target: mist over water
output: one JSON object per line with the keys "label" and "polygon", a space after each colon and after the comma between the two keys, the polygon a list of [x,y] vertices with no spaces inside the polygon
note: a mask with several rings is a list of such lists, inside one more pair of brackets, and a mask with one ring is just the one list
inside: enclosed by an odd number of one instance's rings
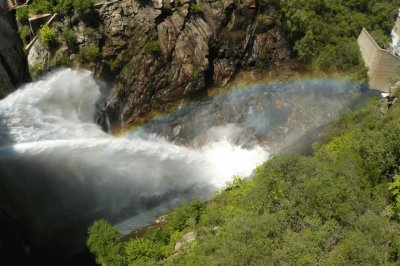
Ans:
{"label": "mist over water", "polygon": [[[197,150],[173,144],[158,136],[116,138],[104,133],[94,120],[96,110],[95,105],[100,96],[99,87],[91,77],[91,73],[84,71],[61,70],[40,81],[28,85],[0,102],[0,177],[0,195],[3,208],[15,210],[17,216],[28,224],[32,238],[39,243],[70,242],[76,236],[82,240],[87,224],[95,218],[104,217],[117,223],[129,219],[119,227],[124,233],[151,222],[159,215],[183,200],[198,198],[206,199],[217,188],[223,186],[236,174],[246,176],[250,174],[256,165],[261,163],[268,158],[268,152],[264,149],[258,148],[247,150],[233,144],[223,137]],[[75,236],[72,227],[81,228]]]}
{"label": "mist over water", "polygon": [[27,234],[34,244],[46,246],[50,249],[56,245],[63,246],[67,256],[80,249],[85,241],[87,226],[96,218],[107,218],[117,225],[121,232],[125,233],[150,223],[180,202],[198,198],[206,199],[218,188],[224,187],[235,175],[249,176],[257,165],[268,159],[272,146],[277,143],[288,143],[287,139],[294,139],[308,130],[332,121],[349,102],[353,90],[348,85],[339,83],[331,88],[325,83],[314,84],[318,89],[308,89],[312,84],[296,84],[288,86],[257,87],[212,98],[200,103],[181,108],[177,112],[158,119],[122,137],[114,137],[106,133],[95,122],[96,104],[101,96],[99,86],[88,71],[77,71],[65,69],[53,73],[43,80],[29,84],[0,102],[0,209],[7,210],[25,225]]}

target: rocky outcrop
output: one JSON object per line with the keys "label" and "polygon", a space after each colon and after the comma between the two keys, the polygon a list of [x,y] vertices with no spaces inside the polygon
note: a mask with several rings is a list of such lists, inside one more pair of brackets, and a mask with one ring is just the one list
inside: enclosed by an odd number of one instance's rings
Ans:
{"label": "rocky outcrop", "polygon": [[110,64],[98,67],[99,74],[105,76],[108,70],[115,79],[115,84],[109,97],[107,109],[113,121],[124,125],[135,123],[151,111],[161,111],[174,101],[206,94],[209,87],[216,86],[224,86],[243,73],[257,74],[261,70],[278,68],[290,59],[290,52],[281,31],[275,22],[276,11],[273,6],[259,7],[255,0],[192,1],[155,0],[151,1],[119,1],[102,6],[99,10],[103,23],[105,36],[102,51],[104,61]]}
{"label": "rocky outcrop", "polygon": [[196,232],[190,231],[182,237],[181,241],[177,242],[175,245],[175,252],[177,252],[181,250],[181,249],[186,247],[186,248],[192,243],[196,240],[196,236],[197,236]]}
{"label": "rocky outcrop", "polygon": [[29,73],[25,53],[24,55],[23,46],[18,34],[18,29],[15,20],[15,15],[12,11],[4,14],[0,14],[0,98],[4,97],[14,90],[23,83],[29,81]]}
{"label": "rocky outcrop", "polygon": [[65,45],[53,53],[53,58],[40,57],[33,65],[39,64],[43,67],[57,65],[57,61],[73,61],[80,58],[80,54],[89,44],[94,44],[100,48],[102,60],[85,66],[95,70],[96,75],[111,82],[112,88],[108,95],[106,109],[111,121],[117,128],[129,126],[139,122],[152,111],[164,111],[179,100],[207,95],[208,88],[226,86],[239,77],[259,78],[265,71],[285,72],[282,67],[293,66],[288,46],[282,33],[276,22],[277,11],[273,5],[259,6],[256,0],[204,0],[200,1],[178,0],[131,0],[121,1],[117,0],[96,5],[97,16],[95,25],[88,25],[82,21],[73,23],[71,18],[64,18],[63,28],[73,28],[77,36],[75,49],[66,49]]}

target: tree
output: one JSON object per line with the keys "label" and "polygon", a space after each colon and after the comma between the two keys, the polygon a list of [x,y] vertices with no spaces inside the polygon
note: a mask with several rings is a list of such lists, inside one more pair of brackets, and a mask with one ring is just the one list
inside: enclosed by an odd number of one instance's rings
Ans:
{"label": "tree", "polygon": [[389,190],[392,196],[392,203],[388,205],[387,209],[393,219],[400,220],[400,175],[396,175],[395,177],[394,175],[393,181],[389,186]]}
{"label": "tree", "polygon": [[91,252],[96,256],[96,262],[101,265],[108,266],[113,266],[126,265],[126,261],[123,255],[121,255],[121,249],[120,236],[118,231],[109,223],[105,220],[98,220],[93,223],[90,227],[87,242],[87,246]]}
{"label": "tree", "polygon": [[56,34],[54,30],[47,25],[45,25],[40,29],[39,33],[39,37],[40,41],[44,44],[49,48],[51,48],[55,45],[56,41]]}

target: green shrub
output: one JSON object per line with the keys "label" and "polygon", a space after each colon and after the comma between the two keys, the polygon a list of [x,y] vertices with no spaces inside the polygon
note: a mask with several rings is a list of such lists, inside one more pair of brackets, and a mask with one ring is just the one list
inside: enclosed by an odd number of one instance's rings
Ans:
{"label": "green shrub", "polygon": [[24,25],[28,25],[29,23],[28,19],[29,15],[29,9],[28,7],[25,7],[17,9],[16,13],[16,17],[18,21],[19,22]]}
{"label": "green shrub", "polygon": [[377,29],[375,30],[370,32],[370,34],[374,39],[377,44],[383,49],[387,49],[389,47],[391,40],[391,38],[387,35],[381,29]]}
{"label": "green shrub", "polygon": [[33,2],[32,0],[29,6],[29,13],[32,14],[39,14],[50,13],[54,11],[58,4],[58,0],[34,0]]}
{"label": "green shrub", "polygon": [[61,39],[65,42],[68,47],[72,47],[75,43],[76,39],[76,35],[73,29],[65,28],[61,34]]}
{"label": "green shrub", "polygon": [[21,26],[20,26],[18,30],[19,32],[19,34],[24,46],[26,46],[28,43],[30,39],[30,33],[31,35],[30,27],[25,25]]}
{"label": "green shrub", "polygon": [[72,62],[69,56],[63,56],[60,60],[60,62],[61,66],[66,67],[70,67],[72,66]]}
{"label": "green shrub", "polygon": [[199,78],[199,74],[200,74],[198,69],[194,69],[192,75],[194,80],[198,80]]}
{"label": "green shrub", "polygon": [[89,248],[90,252],[96,255],[96,262],[102,265],[126,265],[124,257],[120,255],[121,248],[120,237],[118,231],[114,228],[107,221],[103,220],[98,220],[91,225],[89,229],[87,243],[87,247]]}
{"label": "green shrub", "polygon": [[272,55],[270,49],[269,50],[267,46],[260,51],[258,58],[257,56],[256,64],[256,68],[259,69],[264,69],[270,66],[271,61],[272,57]]}
{"label": "green shrub", "polygon": [[50,48],[51,48],[55,45],[56,41],[56,34],[54,30],[50,27],[48,25],[44,25],[39,31],[39,38],[41,42]]}
{"label": "green shrub", "polygon": [[395,177],[394,175],[393,181],[394,182],[390,183],[389,188],[392,198],[392,203],[388,205],[387,209],[389,212],[392,218],[396,220],[400,220],[400,175],[396,175]]}
{"label": "green shrub", "polygon": [[[94,0],[58,0],[58,3],[52,3],[52,10],[55,11],[59,12],[66,15],[73,15],[74,13],[79,16],[85,16],[89,14],[93,11],[93,6],[95,2]],[[49,0],[44,0],[47,1],[51,1]]]}
{"label": "green shrub", "polygon": [[146,239],[135,239],[128,242],[125,247],[125,252],[127,256],[129,265],[135,265],[135,262],[139,260],[140,261],[146,261],[151,260],[158,261],[162,259],[164,257],[161,251],[160,245],[158,245],[151,241]]}
{"label": "green shrub", "polygon": [[34,77],[34,79],[38,77],[39,75],[43,70],[42,66],[39,64],[37,64],[32,67],[30,67],[29,71],[32,77],[33,79]]}
{"label": "green shrub", "polygon": [[203,12],[204,10],[203,5],[199,2],[195,3],[191,3],[190,6],[190,10],[195,14],[199,14]]}
{"label": "green shrub", "polygon": [[100,57],[101,55],[100,50],[98,46],[94,44],[90,44],[90,45],[82,49],[78,56],[79,61],[82,63],[91,63],[97,61]]}
{"label": "green shrub", "polygon": [[155,55],[159,55],[161,53],[161,49],[159,40],[154,40],[156,41],[152,41],[146,44],[145,48],[147,52],[151,53]]}

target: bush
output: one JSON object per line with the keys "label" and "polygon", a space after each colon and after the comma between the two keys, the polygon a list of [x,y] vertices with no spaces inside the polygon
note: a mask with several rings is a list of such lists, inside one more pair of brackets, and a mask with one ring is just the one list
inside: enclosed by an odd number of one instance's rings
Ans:
{"label": "bush", "polygon": [[198,14],[202,13],[204,8],[203,7],[201,3],[191,3],[190,5],[190,9],[194,14]]}
{"label": "bush", "polygon": [[76,39],[76,35],[73,29],[65,28],[61,34],[61,37],[64,42],[65,42],[68,47],[72,47],[75,43]]}
{"label": "bush", "polygon": [[391,38],[387,35],[381,29],[377,29],[375,30],[370,32],[370,34],[374,39],[377,44],[383,49],[387,49],[389,46],[391,42]]}
{"label": "bush", "polygon": [[90,252],[96,255],[96,262],[102,265],[126,265],[124,257],[120,255],[121,247],[120,240],[120,236],[117,230],[113,228],[111,224],[104,220],[98,220],[91,225],[89,229],[87,243],[87,247],[89,248]]}
{"label": "bush", "polygon": [[151,53],[155,55],[159,55],[161,53],[161,49],[159,40],[154,40],[156,41],[152,41],[146,44],[145,48],[147,52]]}
{"label": "bush", "polygon": [[53,12],[58,4],[58,0],[35,0],[31,2],[29,6],[29,13],[32,14],[38,14],[49,13]]}
{"label": "bush", "polygon": [[56,41],[56,34],[54,30],[47,25],[45,25],[40,29],[39,34],[39,38],[41,42],[51,48],[55,45]]}
{"label": "bush", "polygon": [[29,23],[28,19],[29,15],[29,8],[27,7],[23,7],[25,8],[21,8],[17,9],[16,13],[16,17],[19,22],[24,25],[28,25]]}
{"label": "bush", "polygon": [[26,46],[28,43],[30,39],[30,33],[31,35],[30,28],[30,27],[25,25],[21,26],[20,26],[18,30],[19,32],[19,34],[24,46]]}
{"label": "bush", "polygon": [[60,60],[60,62],[61,66],[66,67],[70,67],[72,66],[72,62],[69,56],[63,56]]}
{"label": "bush", "polygon": [[94,44],[90,44],[90,45],[82,49],[79,55],[78,56],[79,61],[82,63],[91,63],[97,61],[100,57],[100,50],[98,46]]}
{"label": "bush", "polygon": [[162,254],[160,246],[147,239],[135,239],[128,242],[125,247],[125,252],[127,256],[129,265],[134,265],[137,260],[141,261],[145,261],[152,260],[158,261],[165,257]]}

